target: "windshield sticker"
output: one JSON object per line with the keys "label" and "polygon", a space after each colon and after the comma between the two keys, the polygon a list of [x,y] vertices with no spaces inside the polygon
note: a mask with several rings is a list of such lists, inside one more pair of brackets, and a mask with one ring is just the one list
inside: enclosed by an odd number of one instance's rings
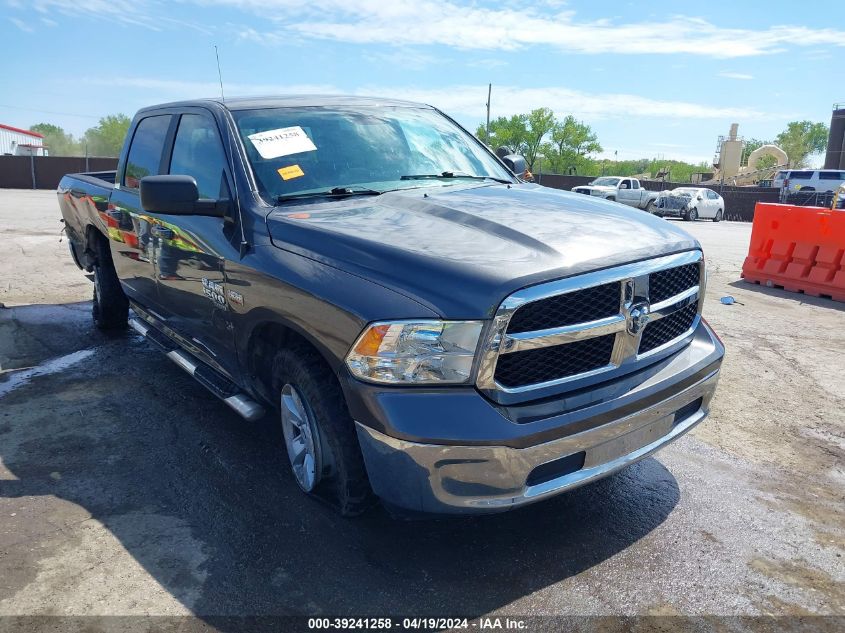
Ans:
{"label": "windshield sticker", "polygon": [[277,171],[283,180],[288,180],[299,177],[304,176],[304,172],[298,164],[295,165],[284,167],[277,170]]}
{"label": "windshield sticker", "polygon": [[249,140],[253,143],[262,158],[271,159],[298,153],[313,151],[318,149],[300,126],[294,126],[255,133],[248,136]]}

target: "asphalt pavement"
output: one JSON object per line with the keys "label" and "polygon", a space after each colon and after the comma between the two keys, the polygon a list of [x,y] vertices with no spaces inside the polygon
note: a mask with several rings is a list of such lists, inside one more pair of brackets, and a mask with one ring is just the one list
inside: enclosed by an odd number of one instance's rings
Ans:
{"label": "asphalt pavement", "polygon": [[[540,616],[545,615],[844,615],[845,604],[845,304],[747,284],[738,278],[750,235],[749,223],[683,223],[703,244],[710,272],[704,315],[724,340],[727,353],[711,416],[693,432],[651,457],[609,478],[536,505],[502,515],[466,519],[395,521],[381,507],[351,521],[301,494],[286,467],[279,427],[272,418],[253,425],[242,420],[162,355],[131,332],[109,337],[93,329],[90,316],[91,284],[66,254],[54,192],[0,191],[0,348],[0,615],[196,615],[213,622],[213,616],[298,615]],[[739,303],[723,306],[718,299],[728,294]]]}

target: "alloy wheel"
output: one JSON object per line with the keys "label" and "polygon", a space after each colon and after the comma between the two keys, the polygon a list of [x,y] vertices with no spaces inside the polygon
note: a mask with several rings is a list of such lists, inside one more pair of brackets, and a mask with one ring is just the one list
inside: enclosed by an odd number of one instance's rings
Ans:
{"label": "alloy wheel", "polygon": [[322,458],[319,431],[313,415],[295,387],[290,384],[284,384],[281,395],[281,417],[285,442],[293,473],[298,485],[304,492],[312,492],[320,481],[322,470]]}

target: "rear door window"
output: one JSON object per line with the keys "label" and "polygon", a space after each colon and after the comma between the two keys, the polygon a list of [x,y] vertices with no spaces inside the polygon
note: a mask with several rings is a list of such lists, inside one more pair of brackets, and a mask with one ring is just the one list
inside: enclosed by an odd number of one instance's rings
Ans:
{"label": "rear door window", "polygon": [[636,180],[632,180],[632,188],[635,189],[639,189],[640,187],[639,182]]}
{"label": "rear door window", "polygon": [[126,187],[138,190],[141,179],[146,176],[159,174],[164,146],[172,115],[157,115],[142,119],[137,126],[129,150],[126,167],[122,184]]}
{"label": "rear door window", "polygon": [[819,180],[833,180],[838,181],[845,180],[845,172],[841,172],[821,171],[819,174]]}

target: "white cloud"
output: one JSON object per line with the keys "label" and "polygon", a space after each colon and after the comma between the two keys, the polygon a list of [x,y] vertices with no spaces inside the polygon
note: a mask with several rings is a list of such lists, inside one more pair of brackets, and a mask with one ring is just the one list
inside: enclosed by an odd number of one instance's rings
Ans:
{"label": "white cloud", "polygon": [[24,32],[30,33],[35,32],[33,28],[23,21],[19,19],[14,17],[10,17],[9,20],[20,30]]}
{"label": "white cloud", "polygon": [[718,72],[718,76],[725,78],[740,80],[749,80],[753,79],[753,75],[743,73],[727,71]]}
{"label": "white cloud", "polygon": [[[780,119],[788,115],[771,113],[737,106],[718,106],[684,101],[662,100],[625,93],[590,93],[562,87],[522,88],[514,86],[494,86],[492,96],[492,113],[494,117],[523,113],[539,107],[549,107],[560,115],[572,114],[591,121],[614,118],[658,118],[667,120],[667,126],[672,120],[711,119]],[[487,85],[453,85],[430,89],[404,86],[365,86],[351,91],[329,84],[263,84],[227,83],[224,78],[224,90],[229,97],[238,96],[285,94],[349,94],[386,97],[431,104],[448,113],[482,120],[486,113]],[[139,89],[145,91],[145,98],[152,102],[168,99],[187,99],[205,96],[216,97],[219,93],[219,85],[216,80],[190,82],[142,77],[117,77],[113,78],[90,78],[83,80],[86,84]]]}
{"label": "white cloud", "polygon": [[[657,20],[623,21],[617,18],[585,20],[553,0],[537,8],[528,3],[511,8],[504,4],[494,8],[448,0],[309,0],[181,0],[201,6],[220,6],[250,14],[261,22],[225,29],[225,34],[273,45],[305,37],[361,44],[384,44],[402,47],[442,45],[460,49],[510,51],[533,46],[547,46],[577,54],[649,54],[668,55],[685,54],[718,58],[735,58],[768,54],[796,47],[828,48],[845,46],[845,32],[832,28],[814,28],[792,25],[779,25],[760,29],[725,27],[700,17],[677,15]],[[110,21],[154,30],[189,28],[209,33],[219,28],[215,23],[203,23],[203,11],[195,11],[196,18],[189,22],[168,17],[169,2],[162,0],[33,0],[27,6],[41,13]],[[12,8],[23,9],[22,3],[12,2]]]}
{"label": "white cloud", "polygon": [[[64,17],[113,22],[127,26],[140,27],[155,31],[161,31],[167,28],[191,29],[200,32],[209,33],[213,27],[205,27],[193,21],[187,22],[166,16],[167,3],[160,0],[32,0],[27,6],[42,15],[57,19]],[[14,1],[11,6],[18,9],[22,8],[20,3]]]}
{"label": "white cloud", "polygon": [[[781,118],[777,115],[756,110],[732,106],[715,106],[690,102],[656,99],[623,93],[590,93],[562,87],[522,88],[511,86],[493,86],[492,103],[493,117],[527,112],[537,107],[548,107],[561,115],[570,114],[590,120],[613,118],[642,117],[669,119],[754,119]],[[394,88],[370,87],[365,92],[404,99],[429,103],[449,113],[461,113],[481,119],[485,114],[486,86],[459,85],[433,89],[398,87]]]}
{"label": "white cloud", "polygon": [[819,29],[793,25],[775,26],[758,30],[744,28],[722,27],[700,17],[674,16],[658,21],[622,22],[609,19],[590,21],[578,20],[574,11],[562,11],[550,14],[522,5],[517,8],[487,8],[476,5],[465,6],[449,0],[392,0],[389,4],[378,0],[313,0],[306,4],[298,0],[192,0],[201,3],[235,7],[271,17],[275,24],[260,35],[269,41],[282,39],[281,33],[361,44],[424,45],[438,44],[464,49],[495,50],[514,50],[533,45],[546,45],[574,53],[661,54],[669,55],[681,53],[720,58],[745,57],[779,52],[790,46],[845,46],[845,32],[831,28]]}

